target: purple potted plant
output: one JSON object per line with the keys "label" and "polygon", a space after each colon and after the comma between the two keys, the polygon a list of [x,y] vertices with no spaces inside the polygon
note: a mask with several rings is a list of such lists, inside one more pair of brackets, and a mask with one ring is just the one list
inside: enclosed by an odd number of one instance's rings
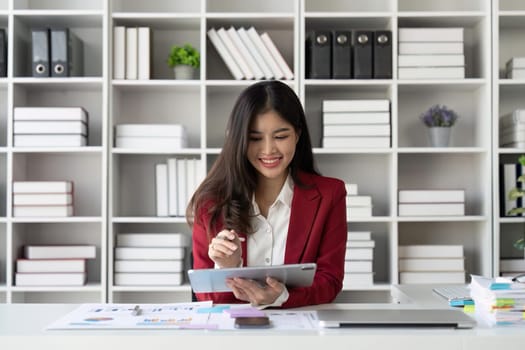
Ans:
{"label": "purple potted plant", "polygon": [[429,136],[432,147],[448,147],[450,138],[451,127],[455,124],[459,117],[456,112],[443,105],[436,104],[420,115],[420,118],[429,129]]}

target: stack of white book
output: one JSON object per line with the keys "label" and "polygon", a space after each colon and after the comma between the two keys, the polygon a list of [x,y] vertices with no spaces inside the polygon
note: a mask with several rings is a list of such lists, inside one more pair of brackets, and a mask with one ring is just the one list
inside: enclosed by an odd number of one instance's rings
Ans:
{"label": "stack of white book", "polygon": [[13,145],[16,147],[67,147],[86,146],[88,134],[88,114],[86,110],[81,107],[15,107],[13,115]]}
{"label": "stack of white book", "polygon": [[464,38],[464,29],[459,27],[454,28],[399,28],[399,39],[398,74],[398,78],[403,79],[463,79],[465,75]]}
{"label": "stack of white book", "polygon": [[182,285],[183,279],[185,249],[188,245],[188,238],[182,233],[120,233],[116,235],[115,259],[114,266],[114,284],[118,286],[143,285],[162,285],[168,286]]}
{"label": "stack of white book", "polygon": [[13,217],[66,217],[73,216],[74,209],[73,200],[73,181],[15,181],[13,184]]}
{"label": "stack of white book", "polygon": [[399,190],[398,216],[461,216],[465,215],[465,190],[459,190],[445,189],[437,190]]}
{"label": "stack of white book", "polygon": [[150,79],[151,51],[151,31],[149,27],[135,27],[115,26],[113,29],[113,79],[146,80]]}
{"label": "stack of white book", "polygon": [[158,149],[166,150],[164,149],[178,150],[187,147],[187,134],[186,129],[183,125],[177,124],[120,124],[115,126],[115,147],[120,148],[127,148],[151,150]]}
{"label": "stack of white book", "polygon": [[207,33],[209,39],[233,76],[235,80],[268,79],[281,79],[292,80],[294,75],[288,64],[266,31],[260,34],[252,27],[246,29],[242,27],[236,29],[232,26],[227,29],[222,27],[217,29],[213,28],[209,29]]}
{"label": "stack of white book", "polygon": [[358,195],[358,188],[357,184],[345,184],[347,194],[346,197],[346,205],[347,219],[367,217],[372,217],[372,197],[365,195]]}
{"label": "stack of white book", "polygon": [[523,258],[521,259],[500,259],[500,272],[501,276],[506,277],[513,277],[525,273],[525,259]]}
{"label": "stack of white book", "polygon": [[507,78],[512,79],[525,79],[525,57],[513,57],[513,58],[506,62],[506,74]]}
{"label": "stack of white book", "polygon": [[375,245],[375,241],[371,239],[371,232],[367,231],[349,231],[347,238],[345,261],[343,285],[349,287],[368,287],[373,285],[373,252]]}
{"label": "stack of white book", "polygon": [[200,159],[180,158],[169,158],[166,163],[162,163],[156,164],[155,172],[156,174],[156,181],[155,185],[156,191],[156,210],[157,216],[179,216],[184,217],[186,213],[186,207],[191,197],[204,178],[204,170]]}
{"label": "stack of white book", "polygon": [[465,284],[465,279],[464,258],[463,245],[402,245],[398,247],[399,261],[399,282],[403,284]]}
{"label": "stack of white book", "polygon": [[499,118],[499,143],[500,147],[521,148],[525,148],[525,109],[519,109],[504,115]]}
{"label": "stack of white book", "polygon": [[15,286],[83,286],[87,281],[87,266],[86,259],[96,259],[96,247],[92,245],[56,245],[46,246],[28,245],[23,248],[24,257],[17,259],[16,263]]}
{"label": "stack of white book", "polygon": [[390,101],[386,99],[358,99],[356,100],[324,100],[322,105],[323,121],[323,135],[322,144],[324,148],[386,148],[390,147],[391,126],[390,125]]}

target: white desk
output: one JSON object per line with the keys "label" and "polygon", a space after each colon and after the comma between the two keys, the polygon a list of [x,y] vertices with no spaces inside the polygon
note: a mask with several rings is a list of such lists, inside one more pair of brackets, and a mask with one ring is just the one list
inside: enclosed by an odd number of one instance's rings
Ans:
{"label": "white desk", "polygon": [[[78,305],[54,304],[1,304],[0,309],[0,349],[5,350],[37,350],[41,349],[58,350],[62,349],[87,350],[120,349],[127,350],[187,349],[267,350],[272,349],[302,350],[315,349],[346,349],[433,350],[522,350],[525,345],[525,328],[479,328],[467,330],[441,329],[387,328],[354,328],[330,330],[306,331],[240,330],[232,331],[168,330],[124,331],[95,330],[77,331],[46,331],[44,327],[74,309]],[[418,308],[418,304],[413,303],[408,305],[390,304],[334,304],[318,306],[317,308],[339,308],[348,309],[378,307],[399,308]],[[435,307],[443,307],[442,303]]]}

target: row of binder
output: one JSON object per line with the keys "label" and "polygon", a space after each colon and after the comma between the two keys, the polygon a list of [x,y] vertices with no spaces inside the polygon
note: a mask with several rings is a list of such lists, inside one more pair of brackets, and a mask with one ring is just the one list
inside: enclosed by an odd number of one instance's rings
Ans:
{"label": "row of binder", "polygon": [[7,75],[7,37],[4,29],[0,27],[0,77],[6,77]]}
{"label": "row of binder", "polygon": [[37,77],[57,77],[82,76],[83,72],[83,42],[68,28],[34,28],[31,30],[32,56],[32,76]]}
{"label": "row of binder", "polygon": [[313,79],[388,79],[392,78],[392,31],[384,30],[371,31],[367,30],[315,30],[307,33],[306,46],[306,78]]}

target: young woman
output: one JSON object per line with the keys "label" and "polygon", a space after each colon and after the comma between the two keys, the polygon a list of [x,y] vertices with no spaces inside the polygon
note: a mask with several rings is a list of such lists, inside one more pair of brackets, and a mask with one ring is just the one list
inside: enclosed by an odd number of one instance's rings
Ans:
{"label": "young woman", "polygon": [[187,209],[188,220],[193,230],[193,261],[195,269],[274,265],[315,262],[318,267],[311,287],[289,288],[273,278],[267,278],[266,287],[247,279],[235,278],[227,281],[233,292],[223,293],[196,293],[198,300],[212,300],[216,303],[248,302],[258,306],[292,307],[332,302],[342,288],[347,232],[345,197],[346,193],[344,183],[340,180],[321,176],[314,165],[312,148],[304,111],[294,91],[284,83],[277,81],[262,81],[254,84],[245,89],[237,99],[227,125],[225,141],[222,151],[205,179],[194,194]]}

